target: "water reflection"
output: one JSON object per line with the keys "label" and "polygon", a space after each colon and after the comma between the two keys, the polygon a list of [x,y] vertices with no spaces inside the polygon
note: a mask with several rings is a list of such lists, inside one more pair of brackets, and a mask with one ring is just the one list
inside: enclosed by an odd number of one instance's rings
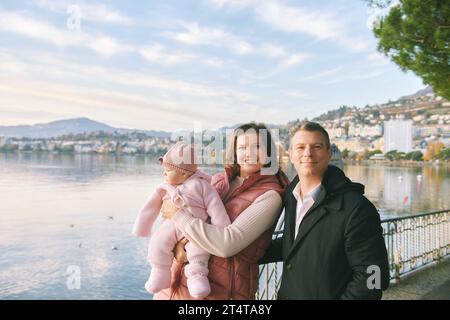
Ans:
{"label": "water reflection", "polygon": [[441,210],[450,208],[450,201],[446,196],[450,191],[449,169],[445,167],[430,166],[420,167],[402,167],[375,165],[349,165],[344,168],[347,175],[354,181],[359,182],[364,184],[366,188],[366,195],[376,206],[385,217]]}
{"label": "water reflection", "polygon": [[[90,155],[18,154],[0,154],[0,299],[151,299],[142,287],[150,271],[146,262],[147,240],[134,238],[130,233],[137,212],[149,194],[162,180],[162,170],[155,158],[146,157]],[[348,165],[344,170],[348,176],[366,186],[366,195],[380,210],[384,217],[450,208],[449,198],[450,180],[448,170],[443,167],[405,168],[396,167]],[[68,266],[79,266],[81,273],[81,289],[69,290],[66,285],[68,275],[66,271]],[[212,173],[219,171],[221,167],[207,167],[207,172]],[[287,168],[288,174],[291,178],[295,175],[294,168]]]}

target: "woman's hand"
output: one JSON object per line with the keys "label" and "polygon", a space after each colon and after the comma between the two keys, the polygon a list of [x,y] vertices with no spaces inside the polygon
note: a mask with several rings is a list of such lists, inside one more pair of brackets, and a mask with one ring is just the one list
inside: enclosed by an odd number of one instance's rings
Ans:
{"label": "woman's hand", "polygon": [[180,209],[174,205],[172,201],[169,199],[164,199],[163,202],[161,209],[162,216],[167,219],[171,219]]}
{"label": "woman's hand", "polygon": [[188,241],[186,238],[183,238],[179,241],[178,241],[173,250],[174,256],[178,263],[183,264],[187,262],[187,255],[185,250],[185,246]]}

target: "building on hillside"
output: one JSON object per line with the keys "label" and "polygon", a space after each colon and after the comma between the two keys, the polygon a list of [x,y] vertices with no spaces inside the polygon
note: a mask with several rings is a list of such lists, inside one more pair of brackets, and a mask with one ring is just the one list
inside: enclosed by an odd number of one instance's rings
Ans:
{"label": "building on hillside", "polygon": [[384,135],[385,147],[384,149],[385,153],[394,150],[407,153],[413,151],[413,131],[412,120],[392,120],[384,122]]}

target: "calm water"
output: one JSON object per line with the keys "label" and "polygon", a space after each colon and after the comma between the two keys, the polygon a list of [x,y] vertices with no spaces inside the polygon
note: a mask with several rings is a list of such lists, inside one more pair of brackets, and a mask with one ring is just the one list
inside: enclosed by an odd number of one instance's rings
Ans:
{"label": "calm water", "polygon": [[[149,268],[145,260],[148,240],[134,238],[130,233],[136,214],[146,197],[161,180],[162,169],[153,158],[79,155],[75,156],[68,155],[0,154],[0,299],[151,299],[143,288],[143,284],[148,276]],[[344,169],[349,177],[366,185],[366,195],[380,210],[383,217],[387,217],[450,208],[450,175],[448,170],[442,167],[406,168],[370,165],[372,166],[348,166]],[[71,267],[79,270],[81,277],[80,287],[72,287]],[[205,168],[212,174],[221,168]]]}

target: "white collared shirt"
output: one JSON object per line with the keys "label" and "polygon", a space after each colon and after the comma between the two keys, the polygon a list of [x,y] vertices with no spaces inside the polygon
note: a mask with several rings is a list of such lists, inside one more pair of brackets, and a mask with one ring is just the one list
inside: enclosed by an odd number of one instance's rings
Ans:
{"label": "white collared shirt", "polygon": [[303,202],[300,196],[300,181],[296,186],[292,192],[297,201],[296,214],[295,230],[295,234],[294,238],[298,237],[297,236],[298,230],[301,223],[304,217],[307,212],[313,205],[322,189],[322,184],[320,183],[315,187],[308,193],[303,197]]}

